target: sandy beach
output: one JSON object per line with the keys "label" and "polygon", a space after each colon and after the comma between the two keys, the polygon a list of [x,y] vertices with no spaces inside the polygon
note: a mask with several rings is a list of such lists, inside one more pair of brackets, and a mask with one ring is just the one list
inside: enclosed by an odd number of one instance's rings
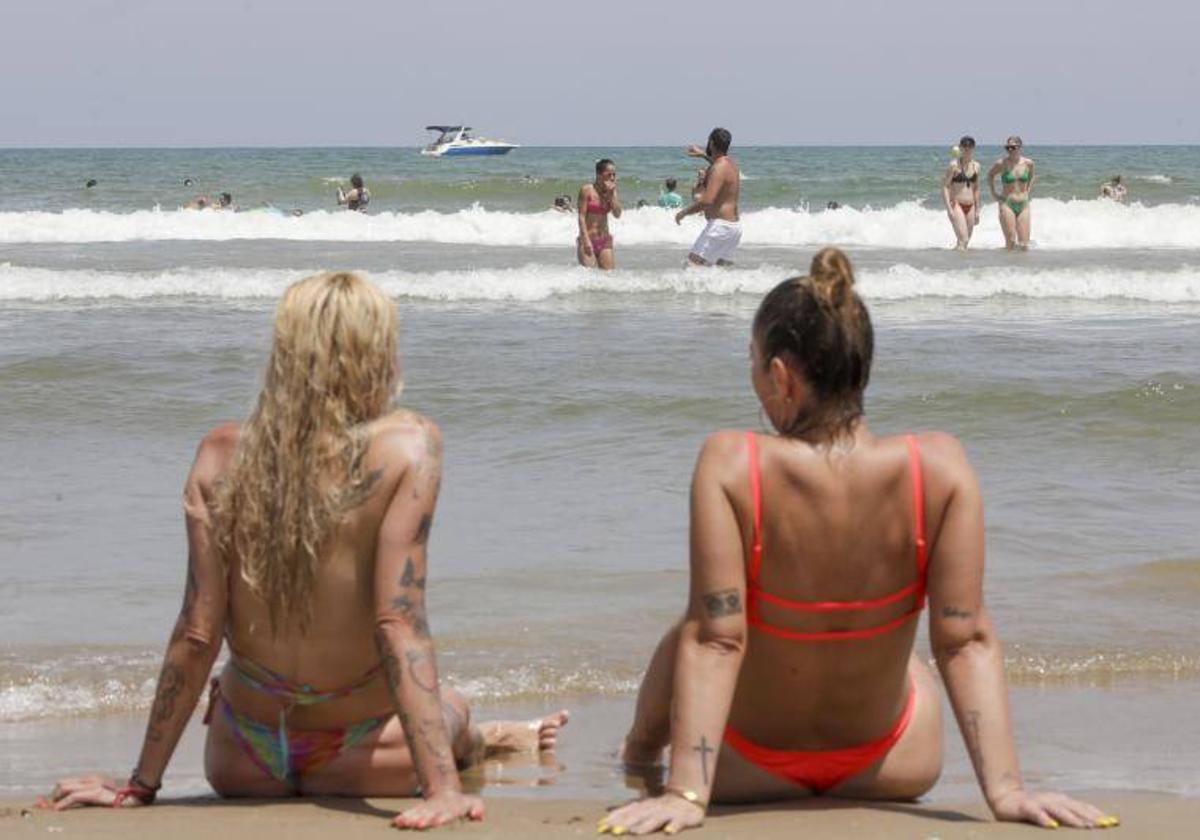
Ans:
{"label": "sandy beach", "polygon": [[[145,811],[92,809],[59,813],[32,810],[27,802],[8,799],[0,806],[0,835],[16,837],[44,836],[48,833],[99,838],[136,836],[167,837],[180,840],[218,836],[230,840],[270,837],[337,837],[346,840],[381,836],[389,817],[411,800],[371,799],[222,802],[208,797],[168,800]],[[688,836],[773,840],[792,836],[878,838],[1009,838],[1033,836],[1037,827],[992,822],[981,804],[931,802],[912,805],[874,805],[826,800],[812,803],[714,809],[705,826]],[[602,803],[594,800],[489,799],[485,822],[439,829],[436,837],[508,837],[539,838],[595,836],[595,822],[603,814]],[[1200,816],[1200,801],[1159,794],[1109,791],[1095,796],[1121,817],[1123,825],[1110,831],[1121,837],[1181,837],[1191,835]]]}

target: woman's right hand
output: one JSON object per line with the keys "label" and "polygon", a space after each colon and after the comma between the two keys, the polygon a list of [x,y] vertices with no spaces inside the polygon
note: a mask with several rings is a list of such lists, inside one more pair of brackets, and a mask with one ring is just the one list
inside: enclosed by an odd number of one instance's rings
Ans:
{"label": "woman's right hand", "polygon": [[1119,818],[1107,815],[1091,804],[1076,800],[1061,793],[1053,792],[1030,793],[1024,790],[1016,790],[1001,796],[992,803],[992,812],[998,821],[1026,822],[1047,828],[1056,828],[1062,825],[1079,828],[1109,828],[1120,824]]}
{"label": "woman's right hand", "polygon": [[455,823],[461,820],[481,821],[484,817],[484,804],[481,797],[466,795],[456,790],[432,796],[421,803],[402,812],[394,818],[392,823],[395,828],[422,830]]}
{"label": "woman's right hand", "polygon": [[[97,774],[87,776],[63,778],[57,783],[48,799],[39,800],[39,807],[44,807],[61,810],[87,806],[113,807],[121,787],[113,777]],[[124,796],[121,803],[121,807],[135,807],[144,805],[141,799],[134,796]]]}

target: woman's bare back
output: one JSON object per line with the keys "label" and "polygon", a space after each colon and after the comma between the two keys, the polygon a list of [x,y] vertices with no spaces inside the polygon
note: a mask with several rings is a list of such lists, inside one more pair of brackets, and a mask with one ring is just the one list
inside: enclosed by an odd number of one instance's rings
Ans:
{"label": "woman's bare back", "polygon": [[[312,619],[303,631],[296,619],[286,621],[277,635],[272,634],[268,607],[243,578],[236,558],[229,569],[229,607],[226,635],[233,653],[288,678],[290,682],[329,692],[355,683],[380,663],[375,641],[375,557],[381,523],[404,472],[411,466],[405,450],[428,445],[430,423],[419,415],[407,411],[393,413],[370,423],[365,461],[370,489],[336,529],[323,562],[317,568],[312,597]],[[289,724],[298,729],[321,729],[344,725],[388,712],[393,705],[383,676],[349,695],[320,705],[294,707],[288,714]],[[222,678],[222,692],[240,712],[260,721],[275,721],[279,712],[279,701],[244,684],[227,669]],[[429,504],[428,500],[413,499],[413,504]],[[225,467],[233,462],[231,447]]]}
{"label": "woman's bare back", "polygon": [[[786,633],[821,633],[868,630],[893,623],[899,626],[866,638],[807,640],[781,637],[752,624],[729,722],[751,740],[782,749],[822,749],[854,745],[877,738],[893,726],[907,699],[908,664],[920,616],[907,617],[921,604],[924,584],[918,568],[917,531],[909,450],[903,437],[875,438],[861,431],[850,448],[815,449],[803,443],[775,437],[757,436],[762,491],[762,562],[757,585],[770,596],[801,603],[873,601],[918,587],[892,602],[863,609],[823,611],[796,610],[760,597],[751,608],[763,623]],[[729,490],[744,525],[747,559],[751,553],[753,513],[749,458]],[[926,540],[936,533],[938,501],[925,492]],[[925,484],[929,485],[929,469],[922,469]]]}

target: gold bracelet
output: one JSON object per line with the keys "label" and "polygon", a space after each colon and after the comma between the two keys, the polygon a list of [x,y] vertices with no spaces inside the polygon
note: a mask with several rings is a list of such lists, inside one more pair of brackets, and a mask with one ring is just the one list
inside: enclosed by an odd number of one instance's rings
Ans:
{"label": "gold bracelet", "polygon": [[693,790],[675,787],[668,785],[663,787],[663,793],[672,795],[682,799],[701,808],[702,811],[707,811],[708,803],[704,800]]}

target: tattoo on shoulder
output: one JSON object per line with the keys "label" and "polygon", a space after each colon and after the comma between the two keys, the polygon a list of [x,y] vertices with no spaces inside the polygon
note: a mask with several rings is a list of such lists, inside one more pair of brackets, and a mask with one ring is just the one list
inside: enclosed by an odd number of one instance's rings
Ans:
{"label": "tattoo on shoulder", "polygon": [[740,594],[737,589],[731,588],[724,590],[703,594],[704,607],[709,618],[715,618],[742,613],[742,607]]}
{"label": "tattoo on shoulder", "polygon": [[969,619],[973,617],[973,612],[961,609],[954,606],[944,606],[941,611],[942,618],[965,619]]}

